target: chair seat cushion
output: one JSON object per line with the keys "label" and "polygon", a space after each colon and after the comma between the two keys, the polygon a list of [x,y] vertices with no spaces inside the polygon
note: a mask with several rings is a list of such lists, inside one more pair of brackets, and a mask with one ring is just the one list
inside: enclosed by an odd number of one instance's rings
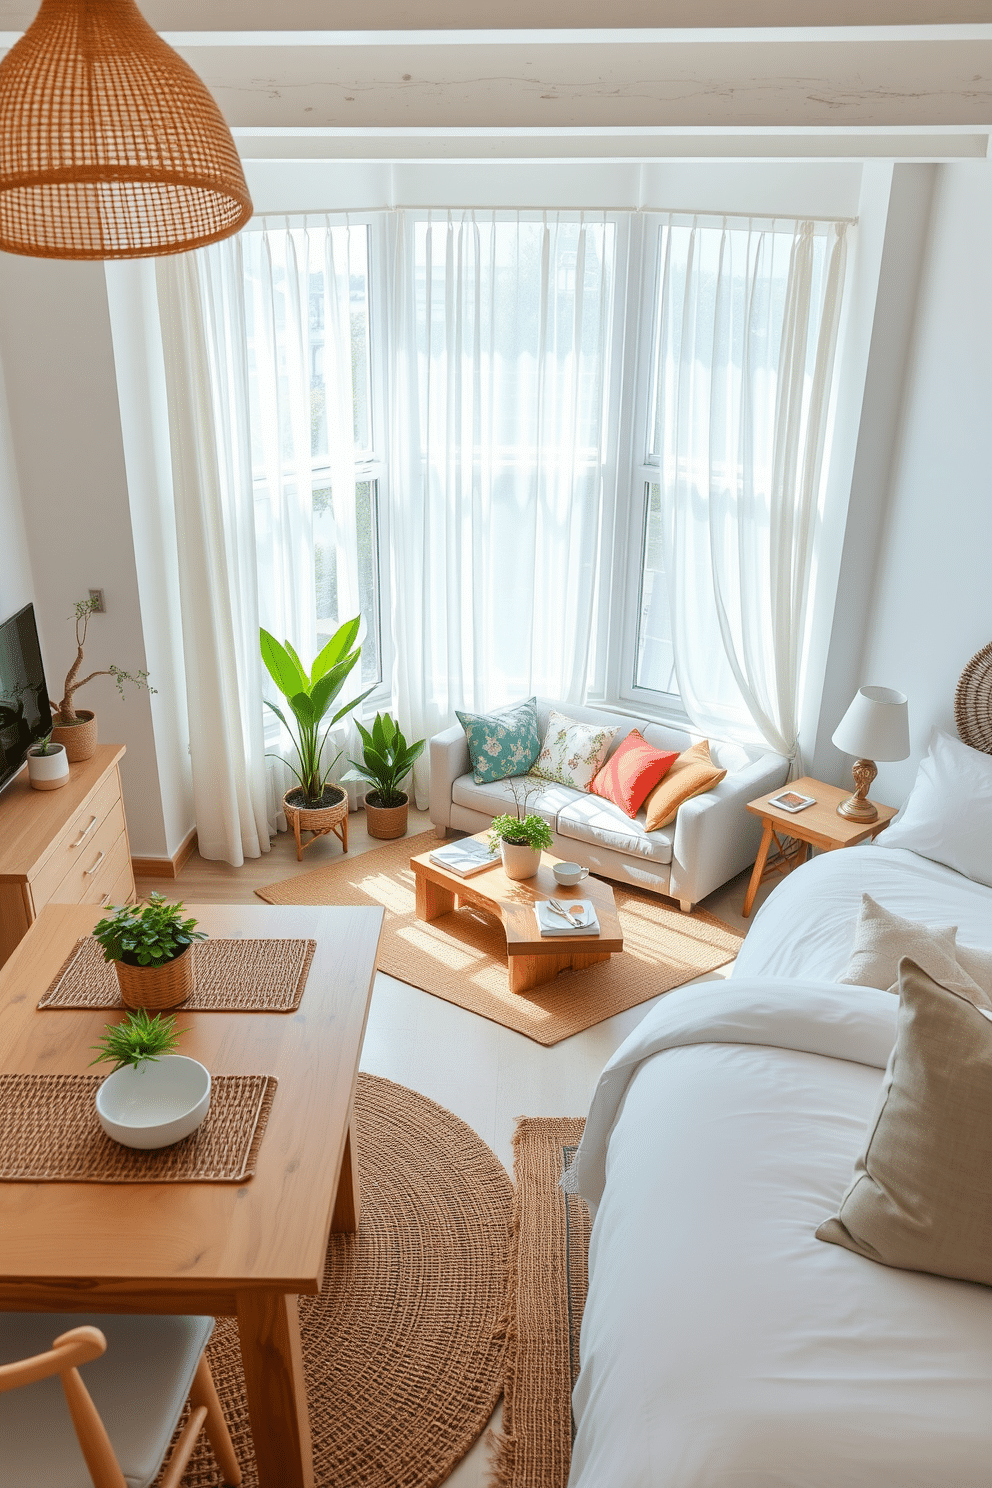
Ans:
{"label": "chair seat cushion", "polygon": [[[200,1356],[213,1328],[213,1318],[189,1316],[127,1316],[76,1314],[0,1313],[0,1363],[4,1364],[49,1351],[55,1338],[83,1324],[96,1327],[107,1337],[107,1352],[81,1367],[79,1373],[105,1426],[129,1488],[148,1488],[157,1474],[186,1401]],[[15,1488],[92,1488],[58,1375],[0,1395],[0,1483]]]}
{"label": "chair seat cushion", "polygon": [[633,820],[611,802],[594,795],[577,796],[558,813],[557,830],[559,836],[604,847],[625,854],[644,857],[660,864],[671,864],[673,852],[674,824],[668,829],[647,833],[643,811]]}
{"label": "chair seat cushion", "polygon": [[553,827],[560,809],[579,797],[572,789],[526,776],[517,776],[509,779],[478,784],[470,773],[457,778],[452,787],[452,802],[473,811],[493,817],[508,813],[513,815],[517,812],[512,789],[515,785],[519,795],[525,789],[534,792],[527,801],[526,814],[539,815]]}

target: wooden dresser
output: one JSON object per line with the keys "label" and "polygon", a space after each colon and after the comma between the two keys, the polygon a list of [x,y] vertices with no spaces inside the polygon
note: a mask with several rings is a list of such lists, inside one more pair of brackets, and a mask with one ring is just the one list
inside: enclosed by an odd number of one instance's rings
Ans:
{"label": "wooden dresser", "polygon": [[121,745],[101,745],[89,761],[71,765],[69,785],[55,791],[36,791],[30,787],[25,769],[0,794],[0,966],[6,960],[47,903],[118,904],[133,901],[135,892],[118,765],[126,749]]}

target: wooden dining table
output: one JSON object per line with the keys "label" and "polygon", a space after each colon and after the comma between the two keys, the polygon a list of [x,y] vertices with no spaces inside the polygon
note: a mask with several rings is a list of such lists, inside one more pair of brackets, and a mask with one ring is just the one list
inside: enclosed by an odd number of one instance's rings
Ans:
{"label": "wooden dining table", "polygon": [[[238,1318],[251,1427],[261,1488],[309,1488],[314,1479],[296,1297],[320,1290],[330,1232],[356,1230],[361,1216],[353,1131],[354,1097],[383,915],[379,907],[187,906],[210,936],[311,938],[316,950],[299,1009],[288,1013],[179,1011],[180,1051],[202,1062],[212,1074],[270,1073],[279,1080],[253,1177],[245,1182],[116,1183],[0,1181],[0,1310],[203,1314]],[[89,933],[102,911],[97,906],[46,906],[0,972],[0,1072],[88,1073],[93,1047],[106,1024],[120,1016],[108,1010],[37,1010],[38,1002],[79,938]]]}

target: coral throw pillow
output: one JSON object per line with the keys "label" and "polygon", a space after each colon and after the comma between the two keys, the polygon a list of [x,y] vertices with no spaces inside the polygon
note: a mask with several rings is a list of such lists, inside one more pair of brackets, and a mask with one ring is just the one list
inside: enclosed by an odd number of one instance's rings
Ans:
{"label": "coral throw pillow", "polygon": [[646,831],[657,830],[673,821],[681,804],[686,800],[709,790],[723,780],[727,772],[713,764],[710,757],[708,741],[702,740],[681,754],[646,800]]}
{"label": "coral throw pillow", "polygon": [[613,802],[630,817],[634,818],[648,795],[678,758],[678,752],[664,752],[652,747],[635,727],[623,740],[595,777],[590,788],[592,792]]}

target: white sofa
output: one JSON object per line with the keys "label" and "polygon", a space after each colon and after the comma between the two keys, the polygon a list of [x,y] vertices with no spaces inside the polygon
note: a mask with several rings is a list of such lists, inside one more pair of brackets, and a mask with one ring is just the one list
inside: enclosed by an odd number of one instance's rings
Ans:
{"label": "white sofa", "polygon": [[[673,897],[685,912],[755,861],[762,824],[745,810],[746,803],[786,783],[788,760],[777,754],[710,740],[711,759],[728,772],[723,781],[710,791],[684,802],[670,826],[647,833],[643,809],[633,821],[610,801],[552,783],[527,809],[544,817],[552,828],[554,855],[582,863],[599,876]],[[430,819],[440,831],[481,832],[497,814],[515,810],[509,781],[479,785],[474,782],[466,736],[458,723],[430,740]],[[683,751],[698,738],[676,728],[643,722],[604,710],[538,699],[538,735],[543,739],[552,706],[574,718],[618,727],[613,749],[635,727],[658,749]]]}

